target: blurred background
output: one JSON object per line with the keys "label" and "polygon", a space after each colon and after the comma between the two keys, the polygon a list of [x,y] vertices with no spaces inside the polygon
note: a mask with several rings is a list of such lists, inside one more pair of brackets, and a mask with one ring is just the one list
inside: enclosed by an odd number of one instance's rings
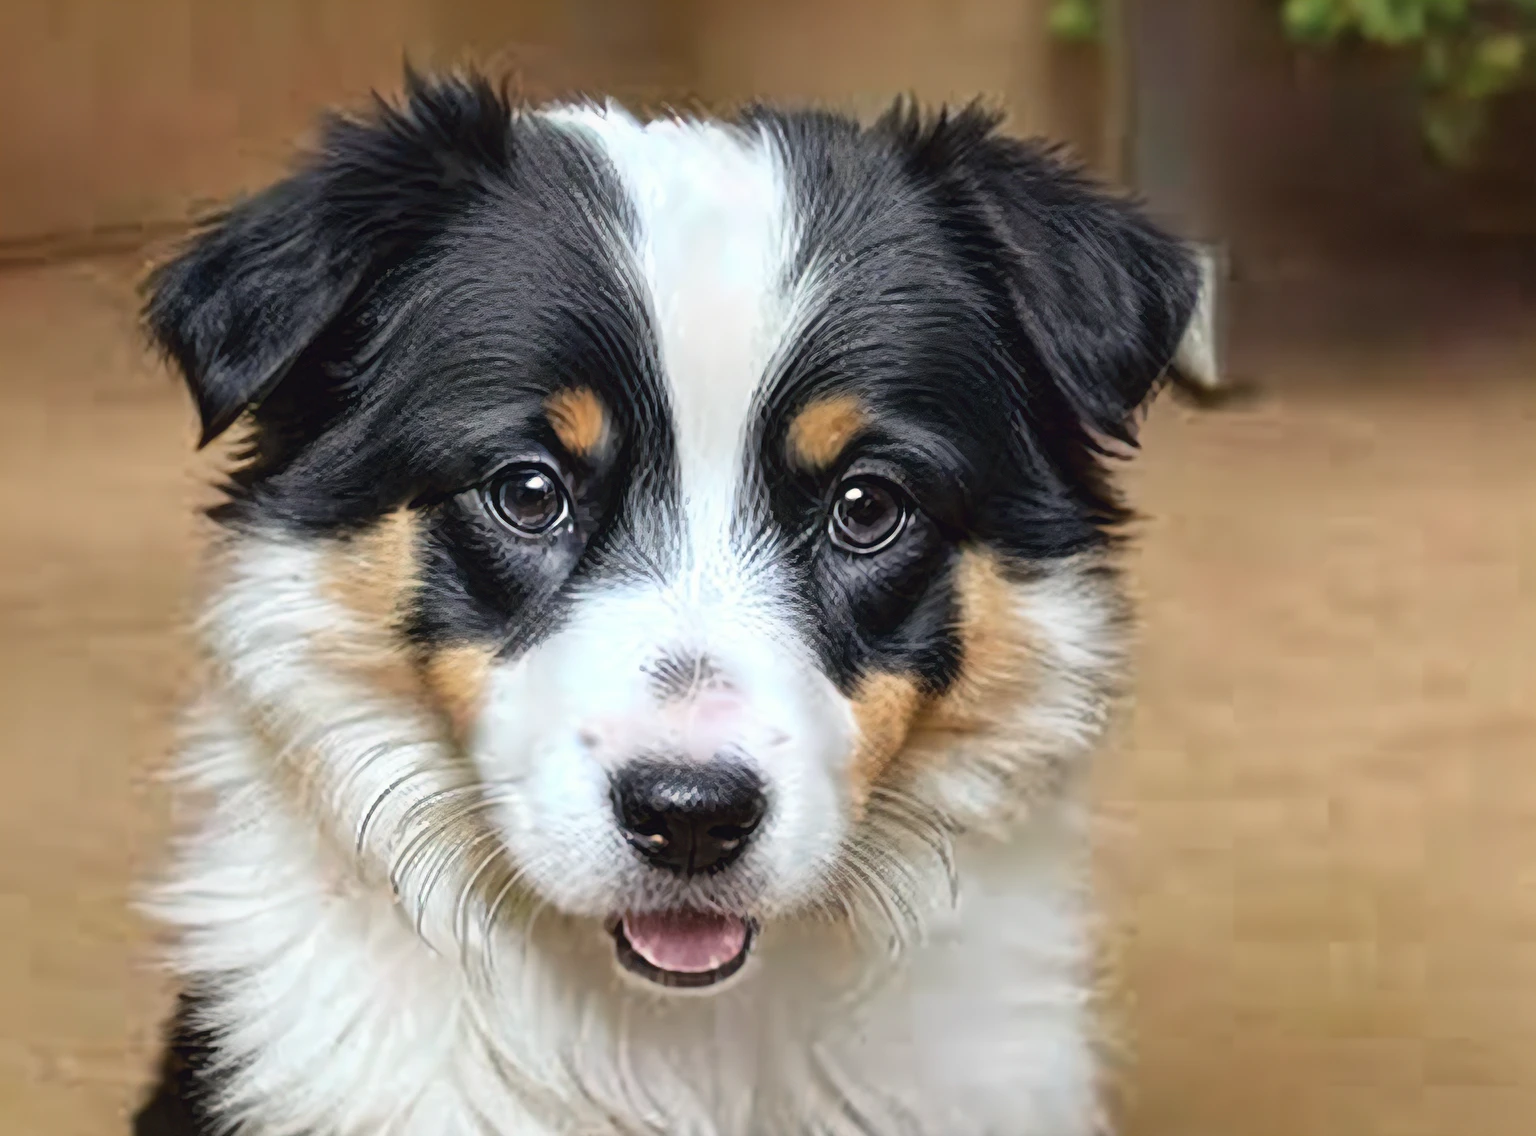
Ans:
{"label": "blurred background", "polygon": [[133,282],[197,212],[279,175],[319,109],[397,88],[404,57],[423,67],[480,61],[537,97],[584,89],[648,105],[725,106],[755,96],[873,111],[904,91],[931,101],[984,96],[1008,109],[1010,129],[1065,140],[1096,173],[1141,192],[1168,222],[1221,254],[1219,379],[1242,394],[1215,407],[1167,397],[1153,411],[1128,486],[1146,518],[1129,568],[1144,610],[1138,699],[1101,766],[1096,786],[1108,1017],[1125,1050],[1115,1093],[1127,1136],[1527,1136],[1536,1129],[1536,238],[1536,5],[1523,0],[41,0],[9,0],[0,7],[0,815],[0,1131],[65,1136],[118,1133],[145,1080],[166,998],[146,928],[130,909],[133,881],[153,870],[170,823],[158,773],[193,669],[185,635],[206,485],[221,455],[192,455],[193,417],[177,384],[144,353],[135,326]]}

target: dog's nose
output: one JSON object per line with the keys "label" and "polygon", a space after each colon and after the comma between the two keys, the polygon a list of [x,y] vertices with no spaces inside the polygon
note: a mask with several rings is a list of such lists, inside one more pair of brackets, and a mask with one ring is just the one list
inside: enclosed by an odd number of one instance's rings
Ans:
{"label": "dog's nose", "polygon": [[767,802],[759,776],[739,761],[718,758],[701,764],[644,760],[631,763],[613,777],[613,806],[620,828],[628,842],[652,865],[685,875],[717,872],[738,858],[766,812]]}

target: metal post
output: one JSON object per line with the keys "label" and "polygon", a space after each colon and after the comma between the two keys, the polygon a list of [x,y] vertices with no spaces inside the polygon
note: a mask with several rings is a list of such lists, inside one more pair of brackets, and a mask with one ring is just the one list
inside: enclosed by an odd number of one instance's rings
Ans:
{"label": "metal post", "polygon": [[1110,142],[1121,146],[1121,174],[1159,220],[1192,241],[1200,263],[1201,299],[1171,369],[1172,377],[1185,391],[1205,400],[1221,397],[1231,390],[1225,364],[1227,255],[1216,234],[1200,154],[1201,114],[1207,70],[1202,66],[1210,28],[1199,0],[1112,0],[1106,29],[1113,43],[1107,58],[1114,75],[1111,82]]}

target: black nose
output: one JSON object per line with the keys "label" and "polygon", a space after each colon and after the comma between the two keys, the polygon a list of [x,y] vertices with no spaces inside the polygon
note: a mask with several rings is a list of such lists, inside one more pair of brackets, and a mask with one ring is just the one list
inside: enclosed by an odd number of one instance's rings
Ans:
{"label": "black nose", "polygon": [[643,760],[632,763],[613,777],[613,808],[626,840],[651,864],[683,875],[721,871],[740,855],[765,813],[766,799],[760,779],[751,769],[736,761],[714,760],[700,765]]}

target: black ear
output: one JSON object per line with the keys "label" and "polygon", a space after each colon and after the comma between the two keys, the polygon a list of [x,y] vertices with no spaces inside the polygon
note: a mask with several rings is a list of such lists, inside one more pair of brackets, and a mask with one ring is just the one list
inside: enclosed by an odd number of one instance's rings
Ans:
{"label": "black ear", "polygon": [[978,219],[981,232],[965,235],[985,243],[999,260],[1002,280],[1039,367],[1047,372],[1084,421],[1096,433],[1125,442],[1133,440],[1134,415],[1168,367],[1191,320],[1198,294],[1199,276],[1191,251],[1148,221],[1135,206],[1096,187],[1050,148],[998,134],[1000,116],[975,106],[926,121],[907,104],[899,104],[881,121],[913,162],[941,187],[952,209]]}
{"label": "black ear", "polygon": [[247,410],[260,405],[284,380],[312,343],[341,315],[367,278],[380,276],[395,258],[424,244],[470,201],[506,180],[512,157],[512,112],[506,93],[478,74],[427,79],[406,68],[403,99],[396,105],[377,98],[371,116],[328,118],[317,149],[292,176],[216,219],[147,281],[144,321],[152,339],[182,371],[200,413],[203,446],[218,437]]}
{"label": "black ear", "polygon": [[206,446],[275,389],[307,347],[341,311],[359,281],[364,261],[362,250],[335,249],[322,222],[319,178],[306,171],[233,208],[200,233],[180,255],[154,272],[148,281],[144,320],[151,337],[179,368],[195,401],[201,420],[200,446]]}

